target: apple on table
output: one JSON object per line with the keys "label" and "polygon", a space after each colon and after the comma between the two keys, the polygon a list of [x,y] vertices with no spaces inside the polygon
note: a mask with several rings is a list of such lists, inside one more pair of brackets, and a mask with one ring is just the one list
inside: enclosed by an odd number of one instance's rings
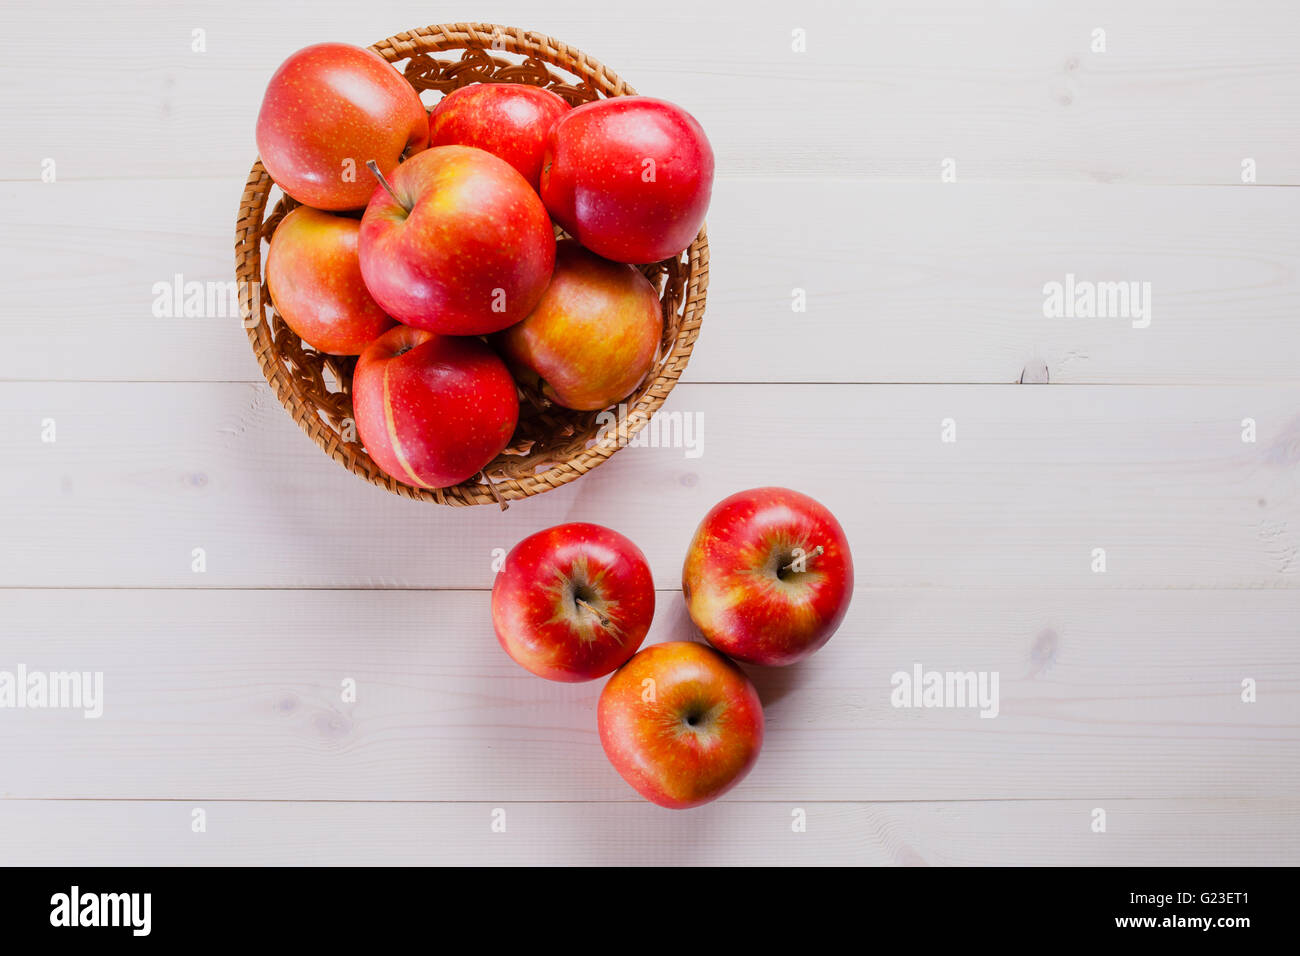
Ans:
{"label": "apple on table", "polygon": [[682,585],[689,615],[711,645],[738,661],[763,665],[785,666],[806,658],[829,640],[844,618],[854,591],[853,563],[847,538],[840,524],[825,506],[807,495],[786,488],[762,487],[733,494],[712,508],[696,530],[684,564]]}
{"label": "apple on table", "polygon": [[598,727],[601,744],[614,768],[642,797],[669,809],[686,809],[713,801],[739,783],[755,764],[763,742],[764,718],[758,694],[746,675],[732,662],[708,646],[693,642],[680,641],[653,645],[643,649],[609,679],[598,701]]}
{"label": "apple on table", "polygon": [[536,675],[558,681],[573,682],[591,680],[614,671],[636,652],[648,632],[655,607],[655,591],[649,566],[642,551],[624,535],[600,525],[577,522],[549,528],[525,538],[511,550],[495,580],[490,603],[494,628],[502,647],[515,661]]}

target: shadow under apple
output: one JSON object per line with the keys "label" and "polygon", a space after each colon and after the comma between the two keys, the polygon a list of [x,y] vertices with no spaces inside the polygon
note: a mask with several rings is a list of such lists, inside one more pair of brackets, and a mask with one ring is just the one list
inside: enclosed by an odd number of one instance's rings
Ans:
{"label": "shadow under apple", "polygon": [[[756,688],[765,710],[775,705],[810,679],[810,669],[818,666],[809,659],[786,667],[773,667],[736,662]],[[691,620],[681,593],[676,591],[669,599],[662,591],[658,596],[662,602],[646,644],[687,640],[699,643],[707,643],[698,629]]]}

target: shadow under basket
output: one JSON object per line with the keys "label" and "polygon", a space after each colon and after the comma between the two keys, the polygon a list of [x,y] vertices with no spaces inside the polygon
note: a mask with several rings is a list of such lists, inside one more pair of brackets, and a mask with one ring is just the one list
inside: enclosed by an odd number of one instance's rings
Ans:
{"label": "shadow under basket", "polygon": [[[520,418],[509,446],[476,477],[455,486],[439,489],[415,488],[384,473],[365,452],[356,435],[350,390],[355,358],[326,355],[307,347],[273,309],[263,273],[263,253],[278,223],[297,203],[281,193],[259,160],[252,167],[240,202],[236,233],[236,274],[243,321],[256,358],[277,399],[312,440],[334,460],[371,483],[406,497],[452,506],[499,504],[543,493],[574,480],[604,462],[642,428],[663,403],[687,365],[702,321],[706,299],[709,255],[705,228],[677,258],[639,267],[659,293],[665,327],[653,367],[635,391],[619,404],[598,412],[578,412],[556,406],[531,389],[520,385]],[[418,94],[430,89],[443,95],[474,82],[519,83],[548,88],[575,106],[598,98],[635,94],[634,90],[609,69],[578,50],[538,33],[493,25],[460,23],[432,26],[401,33],[370,47],[391,64],[405,63],[402,73]]]}

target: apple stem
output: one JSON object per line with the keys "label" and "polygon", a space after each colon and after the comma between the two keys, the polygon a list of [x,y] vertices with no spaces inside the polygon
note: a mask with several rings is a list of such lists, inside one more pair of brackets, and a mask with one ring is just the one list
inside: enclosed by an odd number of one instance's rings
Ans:
{"label": "apple stem", "polygon": [[407,213],[411,213],[412,205],[402,200],[396,193],[386,178],[381,172],[375,160],[371,159],[366,162],[367,167],[393,199],[396,202],[404,208]]}
{"label": "apple stem", "polygon": [[[819,544],[814,550],[804,555],[802,559],[806,565],[807,561],[823,554],[825,549]],[[782,567],[780,571],[784,572],[791,571],[800,559],[796,559],[789,564]]]}
{"label": "apple stem", "polygon": [[585,600],[579,598],[575,598],[576,604],[582,607],[595,616],[596,616],[602,626],[608,628],[611,624],[610,619],[599,611]]}

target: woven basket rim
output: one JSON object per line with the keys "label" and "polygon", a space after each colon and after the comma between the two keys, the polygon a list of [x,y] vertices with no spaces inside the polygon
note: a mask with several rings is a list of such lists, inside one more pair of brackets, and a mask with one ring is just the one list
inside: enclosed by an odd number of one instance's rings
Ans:
{"label": "woven basket rim", "polygon": [[[408,498],[455,506],[498,504],[504,511],[508,502],[540,494],[570,482],[605,462],[645,426],[666,400],[689,361],[703,316],[708,286],[709,248],[704,225],[687,250],[680,323],[671,345],[633,394],[624,399],[628,421],[619,423],[616,441],[600,441],[535,474],[491,480],[485,473],[459,485],[440,489],[427,489],[406,484],[382,472],[358,443],[346,442],[322,416],[322,407],[305,393],[280,359],[267,308],[269,297],[264,290],[262,243],[268,200],[275,185],[259,158],[252,166],[241,197],[236,226],[236,273],[242,321],[258,364],[275,397],[300,427],[329,457],[371,483]],[[372,44],[370,49],[391,63],[423,54],[457,50],[515,54],[562,69],[598,96],[635,95],[635,91],[611,70],[583,52],[538,32],[486,23],[452,23],[408,30]],[[326,358],[323,363],[341,380],[338,366]]]}

